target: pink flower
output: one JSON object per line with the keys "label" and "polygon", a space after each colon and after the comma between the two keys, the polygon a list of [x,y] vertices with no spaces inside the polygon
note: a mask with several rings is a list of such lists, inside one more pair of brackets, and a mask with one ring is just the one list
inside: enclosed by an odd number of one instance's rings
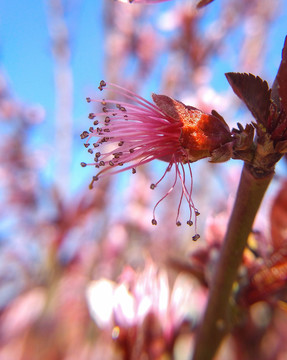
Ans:
{"label": "pink flower", "polygon": [[[222,145],[230,141],[231,137],[229,129],[222,118],[206,114],[195,108],[183,104],[167,96],[152,94],[154,104],[130,91],[113,84],[109,84],[108,89],[123,96],[128,100],[120,103],[114,100],[92,100],[88,97],[87,102],[94,101],[103,104],[102,110],[98,113],[91,113],[88,118],[93,119],[95,127],[90,127],[89,131],[84,131],[80,137],[86,140],[85,147],[89,148],[89,153],[94,154],[94,162],[87,164],[81,162],[82,166],[92,165],[101,170],[94,176],[90,186],[101,177],[129,170],[136,174],[136,167],[158,159],[168,163],[166,170],[160,179],[151,185],[151,189],[155,189],[174,167],[174,179],[170,188],[154,206],[152,224],[156,226],[155,211],[160,202],[172,192],[178,181],[181,186],[181,193],[176,218],[176,225],[181,225],[179,219],[181,206],[184,198],[186,199],[189,209],[188,225],[193,225],[192,217],[193,213],[195,218],[199,214],[192,200],[192,175],[190,163],[209,156]],[[106,88],[106,83],[102,80],[99,87],[100,91]],[[98,116],[104,119],[94,120]],[[194,240],[198,239],[199,235],[195,235]],[[218,152],[215,157],[218,161]],[[95,142],[91,143],[95,137]]]}

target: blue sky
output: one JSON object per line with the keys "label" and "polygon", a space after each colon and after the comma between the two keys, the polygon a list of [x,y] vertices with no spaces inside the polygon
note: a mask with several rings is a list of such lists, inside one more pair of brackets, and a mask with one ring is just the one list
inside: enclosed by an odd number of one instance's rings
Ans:
{"label": "blue sky", "polygon": [[[17,0],[0,0],[0,62],[6,73],[14,93],[22,102],[42,104],[48,111],[54,108],[54,99],[52,95],[54,90],[53,73],[53,62],[50,51],[50,42],[47,17],[47,1],[32,0],[28,2]],[[103,0],[88,0],[84,1],[74,0],[68,2],[71,9],[67,22],[72,35],[72,64],[74,76],[75,104],[76,117],[82,114],[83,106],[80,105],[87,92],[92,84],[96,85],[103,75],[103,33],[102,12]],[[281,17],[272,25],[269,45],[270,49],[267,53],[267,60],[269,64],[270,77],[272,76],[280,58],[280,52],[287,28],[284,32],[285,21],[287,17],[286,4],[283,4]],[[211,4],[212,9],[216,11],[216,5]],[[164,7],[164,3],[156,6]],[[210,11],[209,18],[213,17]]]}
{"label": "blue sky", "polygon": [[[53,61],[51,57],[50,37],[48,27],[47,12],[47,1],[32,0],[28,2],[16,0],[0,0],[0,7],[1,18],[0,25],[1,40],[0,45],[0,59],[9,79],[14,92],[23,102],[43,104],[46,109],[51,109],[54,105],[54,98],[50,95],[54,92],[53,71]],[[85,96],[85,86],[92,83],[101,77],[103,48],[102,33],[102,20],[101,13],[102,1],[71,1],[71,11],[67,23],[72,35],[71,47],[72,51],[72,65],[75,77],[75,99]]]}
{"label": "blue sky", "polygon": [[[7,79],[14,97],[22,103],[29,105],[35,105],[40,104],[46,111],[45,121],[39,126],[34,127],[31,140],[31,145],[41,147],[45,142],[50,144],[54,141],[55,125],[55,95],[54,72],[54,61],[51,55],[51,41],[49,29],[47,1],[32,0],[28,2],[16,0],[0,0],[0,65]],[[73,111],[74,133],[77,137],[75,144],[80,144],[79,135],[87,125],[87,115],[89,110],[85,99],[103,76],[103,37],[102,10],[103,2],[90,0],[86,1],[76,1],[63,2],[69,5],[69,16],[65,19],[68,26],[71,38],[71,66],[73,74]],[[79,158],[72,165],[74,171],[81,171]],[[53,167],[47,167],[46,172],[47,177],[53,177]],[[78,175],[75,179],[75,186],[77,186]]]}

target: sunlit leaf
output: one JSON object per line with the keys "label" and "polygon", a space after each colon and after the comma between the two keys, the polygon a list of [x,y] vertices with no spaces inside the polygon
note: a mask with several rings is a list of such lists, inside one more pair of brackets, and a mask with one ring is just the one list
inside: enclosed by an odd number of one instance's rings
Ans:
{"label": "sunlit leaf", "polygon": [[256,77],[252,74],[242,73],[225,73],[228,81],[236,95],[244,102],[256,120],[265,127],[267,123],[267,118],[268,118],[270,103],[271,105],[270,94],[271,90],[269,90],[268,84],[265,80],[264,82],[260,77]]}

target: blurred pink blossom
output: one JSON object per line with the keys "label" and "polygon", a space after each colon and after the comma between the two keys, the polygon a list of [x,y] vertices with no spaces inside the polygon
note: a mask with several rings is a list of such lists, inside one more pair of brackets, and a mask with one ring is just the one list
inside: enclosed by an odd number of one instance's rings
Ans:
{"label": "blurred pink blossom", "polygon": [[204,309],[205,303],[205,297],[203,293],[200,295],[194,281],[189,277],[180,273],[176,279],[172,288],[170,287],[167,273],[165,269],[160,269],[150,260],[148,260],[144,269],[141,273],[137,273],[127,266],[121,275],[119,284],[103,278],[92,282],[87,289],[87,300],[91,315],[100,328],[112,330],[115,326],[121,329],[125,329],[133,327],[142,328],[149,317],[153,316],[160,325],[162,333],[166,341],[173,341],[184,321],[196,321]]}

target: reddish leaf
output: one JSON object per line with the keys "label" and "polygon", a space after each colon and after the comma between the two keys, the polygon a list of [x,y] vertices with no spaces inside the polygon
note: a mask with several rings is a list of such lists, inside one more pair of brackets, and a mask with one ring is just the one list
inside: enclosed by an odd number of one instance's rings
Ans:
{"label": "reddish leaf", "polygon": [[270,94],[271,90],[269,90],[268,84],[265,80],[264,82],[260,77],[256,77],[252,74],[240,73],[225,73],[228,81],[236,95],[244,102],[254,117],[257,121],[259,123],[266,127],[269,111],[270,103],[271,105]]}
{"label": "reddish leaf", "polygon": [[[244,288],[239,299],[239,302],[246,305],[250,305],[256,302],[270,299],[271,296],[275,294],[286,290],[287,270],[286,254],[281,254],[279,251],[272,254],[268,262],[268,266],[264,264],[251,278],[249,283],[246,288]],[[274,260],[278,259],[274,265],[270,264]]]}
{"label": "reddish leaf", "polygon": [[275,98],[275,102],[279,103],[280,108],[283,108],[287,114],[287,38],[286,36],[284,46],[282,52],[282,58],[277,75],[272,88],[272,98]]}
{"label": "reddish leaf", "polygon": [[197,8],[201,8],[209,4],[215,0],[200,0],[197,4],[196,8],[197,6]]}
{"label": "reddish leaf", "polygon": [[280,190],[275,199],[271,209],[271,216],[270,220],[271,226],[271,231],[272,243],[275,249],[279,249],[286,243],[287,237],[287,182],[284,182]]}

